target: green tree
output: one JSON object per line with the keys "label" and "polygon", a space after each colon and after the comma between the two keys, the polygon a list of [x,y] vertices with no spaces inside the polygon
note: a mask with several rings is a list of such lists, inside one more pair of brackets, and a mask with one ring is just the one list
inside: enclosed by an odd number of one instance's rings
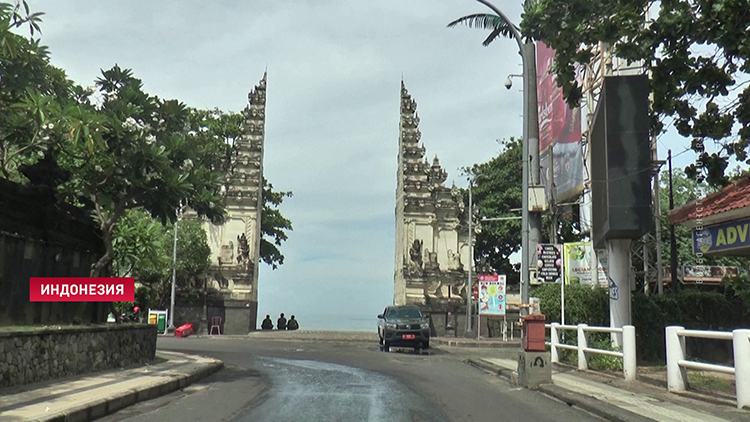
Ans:
{"label": "green tree", "polygon": [[[116,227],[113,234],[115,255],[114,262],[117,275],[134,277],[136,281],[144,286],[137,301],[143,306],[154,307],[168,306],[170,300],[173,262],[174,226],[171,222],[165,226],[141,209],[127,211]],[[183,220],[178,223],[176,275],[176,292],[180,297],[193,299],[202,298],[204,288],[203,281],[210,264],[210,250],[206,233],[199,222]]]}
{"label": "green tree", "polygon": [[93,209],[94,218],[101,230],[106,252],[92,268],[91,277],[97,277],[112,262],[114,255],[112,232],[127,210],[141,208],[165,224],[176,219],[176,207],[185,205],[216,222],[222,221],[225,213],[220,191],[222,184],[220,174],[211,168],[220,147],[206,149],[205,142],[212,142],[220,146],[223,140],[196,136],[202,129],[190,120],[191,111],[183,104],[175,100],[164,100],[149,95],[142,90],[142,82],[133,76],[131,71],[117,66],[103,72],[96,84],[103,98],[99,104],[81,103],[70,110],[62,129],[69,137],[55,152],[62,167],[72,175],[72,179],[60,187],[69,200],[87,204]]}
{"label": "green tree", "polygon": [[273,185],[264,178],[263,201],[264,201],[261,218],[261,233],[260,256],[261,260],[276,270],[279,265],[283,265],[285,257],[281,252],[279,248],[283,242],[288,239],[287,231],[293,231],[292,222],[281,214],[279,207],[285,197],[292,197],[293,195],[291,191],[278,192],[273,190]]}
{"label": "green tree", "polygon": [[[58,131],[52,130],[59,122],[63,108],[72,103],[76,92],[80,92],[82,88],[76,86],[66,77],[65,72],[50,64],[48,49],[32,37],[39,32],[42,13],[30,13],[28,3],[16,1],[15,5],[0,1],[0,177],[19,182],[24,180],[17,170],[20,164],[32,164],[50,146],[62,140]],[[28,26],[32,38],[27,38],[13,31],[23,26]]]}
{"label": "green tree", "polygon": [[[485,218],[495,218],[520,217],[522,194],[522,139],[512,137],[506,141],[498,141],[503,147],[499,155],[486,163],[476,164],[470,168],[464,169],[465,173],[473,175],[474,184],[473,191],[473,201],[478,211],[478,220]],[[476,239],[474,256],[477,264],[481,266],[486,264],[493,270],[508,277],[508,284],[517,284],[520,280],[520,267],[510,263],[510,256],[521,250],[521,219],[512,219],[481,222],[481,230]],[[578,222],[573,219],[561,219],[557,228],[558,242],[568,242],[580,240],[578,229]],[[552,218],[547,214],[543,220],[543,233],[550,235]],[[468,196],[465,191],[463,197],[468,207]],[[544,241],[550,241],[548,236]]]}
{"label": "green tree", "polygon": [[[502,149],[499,155],[488,162],[474,165],[465,171],[473,176],[472,199],[479,214],[479,219],[486,218],[517,217],[521,214],[514,210],[521,209],[522,179],[522,139],[511,138],[507,141],[501,141]],[[474,249],[475,263],[487,264],[494,271],[506,275],[509,284],[519,284],[519,266],[511,263],[509,257],[521,248],[521,219],[481,222],[481,231],[477,234]],[[468,194],[462,196],[468,201]]]}
{"label": "green tree", "polygon": [[[506,21],[497,15],[491,14],[474,14],[470,15],[464,16],[451,22],[446,26],[450,29],[459,25],[464,25],[470,28],[479,28],[491,31],[488,37],[482,42],[483,46],[487,47],[493,42],[501,36],[508,38],[512,37],[512,33],[511,28]],[[514,26],[514,28],[520,32],[520,28]]]}
{"label": "green tree", "polygon": [[[746,0],[691,1],[673,0],[659,2],[660,9],[656,18],[645,19],[645,12],[652,2],[644,1],[573,0],[562,2],[555,0],[535,0],[523,13],[521,25],[524,35],[544,42],[555,51],[554,73],[568,103],[579,106],[582,95],[581,81],[576,80],[576,66],[588,64],[594,56],[592,51],[602,42],[610,45],[613,54],[632,63],[643,63],[651,73],[650,87],[654,99],[650,108],[652,132],[659,133],[665,129],[664,120],[671,117],[679,134],[690,140],[690,146],[698,155],[699,160],[685,169],[689,178],[700,179],[705,177],[711,185],[723,186],[730,182],[725,173],[730,157],[748,163],[748,141],[750,137],[750,86],[746,82],[750,68],[750,46],[747,42],[747,28],[750,23]],[[720,147],[716,153],[708,153],[704,145],[712,140]]]}

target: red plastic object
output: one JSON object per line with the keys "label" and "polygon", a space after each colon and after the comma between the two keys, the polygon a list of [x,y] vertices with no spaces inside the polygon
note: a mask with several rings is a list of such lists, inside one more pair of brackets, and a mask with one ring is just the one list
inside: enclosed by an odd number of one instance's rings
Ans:
{"label": "red plastic object", "polygon": [[545,323],[546,319],[545,315],[539,314],[532,314],[523,316],[524,334],[522,344],[525,351],[538,352],[542,352],[546,351],[545,338],[546,333],[545,328]]}
{"label": "red plastic object", "polygon": [[186,323],[179,327],[175,330],[175,337],[183,338],[193,334],[193,325],[189,323]]}

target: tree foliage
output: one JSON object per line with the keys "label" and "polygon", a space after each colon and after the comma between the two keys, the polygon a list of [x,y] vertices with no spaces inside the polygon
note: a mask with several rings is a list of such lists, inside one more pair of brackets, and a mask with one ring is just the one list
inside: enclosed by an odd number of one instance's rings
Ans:
{"label": "tree foliage", "polygon": [[[59,199],[89,210],[101,232],[106,252],[91,270],[91,276],[101,276],[113,263],[116,273],[136,275],[143,284],[163,284],[166,271],[171,269],[172,243],[167,239],[179,207],[187,207],[215,223],[224,222],[225,210],[223,176],[230,171],[235,142],[242,136],[243,114],[213,110],[196,110],[174,99],[163,99],[145,92],[142,81],[134,76],[132,70],[115,65],[101,74],[92,87],[84,88],[69,80],[64,71],[51,65],[48,50],[33,36],[40,31],[41,13],[31,13],[25,0],[14,3],[0,2],[0,177],[24,183],[25,179],[18,170],[23,164],[33,164],[44,158],[56,163],[66,175],[58,189]],[[278,247],[287,238],[286,231],[291,229],[291,223],[277,208],[292,192],[275,192],[266,181],[263,214],[261,257],[275,268],[285,260]],[[189,280],[207,269],[209,251],[204,231],[193,223],[185,222],[178,241],[187,243],[179,247],[177,272],[179,280]],[[31,39],[16,32],[25,25],[29,27]]]}
{"label": "tree foliage", "polygon": [[165,225],[154,219],[142,209],[127,210],[113,232],[114,246],[114,269],[119,276],[135,277],[136,281],[144,286],[137,301],[141,306],[160,307],[168,306],[171,294],[172,268],[176,268],[175,279],[176,293],[181,297],[202,298],[204,287],[204,279],[210,264],[210,248],[205,230],[196,221],[182,220],[178,221],[177,240],[177,255],[176,266],[173,265],[174,237],[174,227],[172,223]]}
{"label": "tree foliage", "polygon": [[[669,0],[660,2],[657,16],[646,21],[646,9],[652,5],[651,1],[574,0],[562,2],[554,0],[536,0],[525,9],[521,26],[524,35],[544,42],[555,51],[554,73],[568,103],[579,106],[582,95],[582,82],[576,79],[576,66],[588,64],[593,58],[593,50],[601,42],[610,45],[613,54],[632,63],[644,63],[651,76],[650,88],[653,95],[651,126],[654,134],[665,130],[665,120],[671,118],[678,133],[690,141],[690,147],[698,154],[698,160],[686,168],[686,174],[693,179],[705,178],[712,185],[723,186],[729,182],[725,172],[731,157],[749,164],[748,145],[750,138],[750,86],[748,82],[750,47],[747,35],[750,24],[747,1],[743,0],[721,0],[703,1]],[[717,151],[709,154],[705,144],[712,141],[717,145]]]}
{"label": "tree foliage", "polygon": [[[460,25],[464,25],[470,28],[480,28],[490,30],[490,33],[486,39],[482,43],[485,47],[490,45],[490,44],[501,36],[508,38],[512,36],[511,28],[506,21],[501,18],[500,16],[492,14],[474,14],[470,15],[464,16],[451,22],[446,26],[450,28]],[[515,30],[520,30],[516,26]]]}
{"label": "tree foliage", "polygon": [[283,242],[288,239],[287,231],[293,231],[292,222],[281,214],[279,207],[282,203],[284,198],[293,196],[292,191],[273,191],[273,185],[264,178],[263,199],[264,202],[261,217],[261,232],[260,259],[274,269],[277,269],[279,265],[283,265],[285,258],[279,248]]}
{"label": "tree foliage", "polygon": [[[521,217],[522,185],[522,138],[512,138],[501,142],[502,150],[496,157],[486,163],[476,164],[470,168],[463,170],[467,173],[473,175],[472,199],[478,212],[475,218],[478,223],[484,218]],[[481,222],[481,230],[476,239],[474,256],[477,264],[481,267],[487,265],[490,269],[506,276],[509,284],[517,284],[520,280],[520,265],[511,263],[510,256],[521,250],[521,219]],[[558,241],[567,242],[580,240],[577,230],[578,221],[562,219],[557,226]],[[551,230],[551,219],[547,214],[543,220],[544,233],[549,234]],[[463,196],[468,207],[468,196],[465,192]]]}

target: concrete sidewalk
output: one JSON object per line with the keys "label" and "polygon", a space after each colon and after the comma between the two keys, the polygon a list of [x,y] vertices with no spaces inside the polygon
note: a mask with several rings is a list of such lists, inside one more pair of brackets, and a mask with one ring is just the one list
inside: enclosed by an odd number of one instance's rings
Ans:
{"label": "concrete sidewalk", "polygon": [[[697,400],[687,395],[670,394],[663,388],[639,381],[628,382],[586,371],[582,372],[556,366],[553,370],[553,384],[540,386],[539,391],[572,405],[579,407],[611,421],[660,421],[705,422],[750,421],[750,412],[737,409],[725,403]],[[466,359],[470,364],[514,380],[516,376],[517,360],[501,358],[478,357]]]}
{"label": "concrete sidewalk", "polygon": [[0,391],[0,421],[53,421],[58,422],[87,421],[102,417],[138,402],[149,400],[178,390],[217,371],[222,368],[223,362],[214,359],[171,352],[158,351],[156,364],[131,369],[107,371],[36,384]]}

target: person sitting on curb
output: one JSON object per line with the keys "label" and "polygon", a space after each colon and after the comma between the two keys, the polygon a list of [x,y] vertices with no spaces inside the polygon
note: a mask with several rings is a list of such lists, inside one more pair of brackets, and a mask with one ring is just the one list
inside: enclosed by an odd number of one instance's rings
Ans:
{"label": "person sitting on curb", "polygon": [[262,325],[261,326],[262,330],[272,330],[273,328],[273,324],[271,318],[270,320],[270,315],[267,315],[265,319],[262,321]]}
{"label": "person sitting on curb", "polygon": [[287,330],[295,330],[299,329],[298,321],[296,320],[294,315],[293,314],[287,324]]}
{"label": "person sitting on curb", "polygon": [[286,325],[287,321],[285,317],[284,318],[284,313],[281,313],[280,316],[277,321],[277,326],[278,330],[286,330]]}

